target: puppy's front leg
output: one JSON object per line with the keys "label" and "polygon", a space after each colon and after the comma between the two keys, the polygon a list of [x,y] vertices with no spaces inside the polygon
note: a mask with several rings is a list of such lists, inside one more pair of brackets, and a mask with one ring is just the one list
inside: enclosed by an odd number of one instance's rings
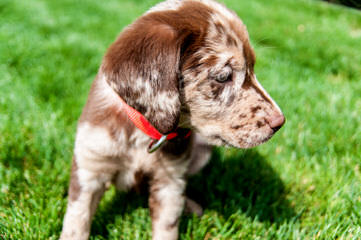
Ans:
{"label": "puppy's front leg", "polygon": [[78,168],[75,159],[73,162],[69,191],[69,195],[67,209],[64,219],[62,233],[60,239],[65,240],[65,239],[84,240],[88,239],[90,231],[91,221],[100,200],[105,190],[105,183],[111,179],[111,174],[97,173],[84,169]]}
{"label": "puppy's front leg", "polygon": [[178,239],[178,228],[179,220],[181,216],[184,206],[185,199],[184,195],[185,183],[184,179],[154,179],[151,181],[149,203],[150,212],[152,220],[152,240],[174,240]]}

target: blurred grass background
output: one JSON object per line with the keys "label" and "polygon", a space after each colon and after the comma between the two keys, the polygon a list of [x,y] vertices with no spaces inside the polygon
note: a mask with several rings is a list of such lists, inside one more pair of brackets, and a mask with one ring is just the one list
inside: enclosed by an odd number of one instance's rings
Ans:
{"label": "blurred grass background", "polygon": [[[287,118],[286,124],[271,141],[252,150],[216,149],[211,162],[202,173],[189,181],[188,193],[205,206],[205,215],[201,218],[185,216],[181,221],[180,234],[182,239],[361,239],[361,233],[361,75],[361,12],[315,0],[255,0],[251,1],[225,0],[226,5],[237,12],[247,25],[257,56],[256,72],[260,81],[282,108]],[[85,0],[74,1],[68,0],[51,1],[41,0],[0,0],[0,239],[57,239],[60,233],[65,206],[76,123],[105,50],[124,27],[158,1],[155,0],[111,0],[107,1]],[[105,196],[93,222],[91,239],[149,239],[151,230],[146,198],[130,193],[126,194],[118,193],[112,188]]]}

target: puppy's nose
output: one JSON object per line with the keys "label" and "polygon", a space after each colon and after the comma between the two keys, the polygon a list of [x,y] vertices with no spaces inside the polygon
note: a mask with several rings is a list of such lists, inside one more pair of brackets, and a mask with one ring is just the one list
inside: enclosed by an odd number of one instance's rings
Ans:
{"label": "puppy's nose", "polygon": [[267,121],[269,125],[273,130],[275,132],[279,130],[283,125],[285,123],[285,119],[284,115],[280,114],[276,114],[278,115],[274,115],[268,118]]}

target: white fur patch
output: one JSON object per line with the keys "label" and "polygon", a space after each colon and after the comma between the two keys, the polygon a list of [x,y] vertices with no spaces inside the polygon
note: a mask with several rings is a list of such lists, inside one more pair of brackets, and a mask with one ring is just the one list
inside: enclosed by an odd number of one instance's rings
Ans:
{"label": "white fur patch", "polygon": [[[113,106],[117,106],[121,109],[122,105],[121,101],[119,101],[119,97],[114,90],[117,86],[111,81],[109,81],[109,83],[106,81],[107,77],[103,74],[102,73],[99,77],[98,81],[96,83],[97,91],[95,91],[95,94],[101,99],[101,103],[104,107]],[[119,84],[122,84],[121,80]]]}
{"label": "white fur patch", "polygon": [[185,186],[185,181],[180,179],[178,180],[174,179],[170,184],[165,185],[164,184],[156,194],[156,198],[160,201],[160,207],[156,210],[158,213],[158,218],[153,219],[153,239],[161,240],[168,239],[177,239],[178,234],[178,230],[177,226],[173,226],[178,220],[182,213],[184,206],[185,199],[182,196]]}
{"label": "white fur patch", "polygon": [[111,181],[112,175],[113,174],[101,173],[103,172],[95,173],[86,169],[81,168],[77,170],[77,173],[79,184],[81,187],[81,191],[92,192],[96,191],[104,187],[104,184]]}
{"label": "white fur patch", "polygon": [[267,92],[258,81],[255,74],[253,75],[255,82],[255,84],[264,95],[265,96],[267,97],[269,101],[272,105],[274,107],[278,110],[280,115],[283,115],[281,110],[277,103],[275,102]]}
{"label": "white fur patch", "polygon": [[78,198],[74,201],[69,200],[66,214],[64,218],[62,234],[60,239],[87,240],[89,235],[92,217],[94,214],[99,201],[103,194],[105,189],[105,183],[110,181],[112,176],[111,174],[100,173],[89,171],[85,169],[78,169],[77,172],[79,183],[81,187]]}
{"label": "white fur patch", "polygon": [[162,2],[149,9],[146,13],[147,14],[153,12],[169,10],[176,10],[182,5],[184,1],[180,0],[168,0],[163,2]]}
{"label": "white fur patch", "polygon": [[[111,171],[116,171],[119,166],[120,163],[116,161],[111,161],[113,157],[120,157],[125,150],[126,152],[125,145],[121,145],[112,138],[109,134],[108,130],[102,127],[98,126],[94,126],[89,123],[85,122],[79,125],[76,137],[75,143],[75,147],[74,151],[79,168],[83,168],[96,171],[102,169],[108,169]],[[125,136],[126,135],[122,134],[123,138],[125,143]]]}
{"label": "white fur patch", "polygon": [[89,204],[84,204],[84,201],[89,202],[87,199],[82,199],[86,196],[82,196],[82,198],[74,202],[68,204],[66,213],[64,217],[62,233],[60,239],[63,240],[84,240],[88,239],[89,235],[90,225],[89,227],[91,219],[91,214]]}
{"label": "white fur patch", "polygon": [[158,105],[157,108],[169,113],[176,113],[178,110],[180,103],[178,94],[173,94],[173,95],[168,92],[164,91],[165,92],[161,92],[156,95],[155,100],[153,104],[157,104]]}
{"label": "white fur patch", "polygon": [[218,2],[210,0],[197,0],[200,2],[215,10],[219,13],[224,17],[228,19],[228,20],[235,19],[236,17],[235,13],[226,8],[224,5]]}

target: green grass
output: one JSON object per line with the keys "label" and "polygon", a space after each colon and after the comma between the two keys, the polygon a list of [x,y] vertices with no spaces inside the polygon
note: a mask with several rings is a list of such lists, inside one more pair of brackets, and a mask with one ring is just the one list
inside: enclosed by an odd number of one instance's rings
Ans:
{"label": "green grass", "polygon": [[[288,122],[271,141],[252,150],[216,149],[212,160],[202,173],[189,181],[188,193],[205,206],[205,215],[201,218],[183,216],[180,225],[180,239],[361,239],[361,12],[317,1],[305,0],[255,0],[249,1],[225,0],[226,5],[235,10],[247,25],[258,58],[256,70],[260,81],[282,108]],[[65,206],[76,123],[105,50],[123,28],[157,1],[139,0],[79,1],[65,0],[57,1],[35,0],[0,0],[0,239],[57,239],[60,233]],[[145,239],[150,238],[151,230],[146,198],[132,193],[118,193],[112,188],[105,196],[94,219],[91,235],[91,239]]]}

